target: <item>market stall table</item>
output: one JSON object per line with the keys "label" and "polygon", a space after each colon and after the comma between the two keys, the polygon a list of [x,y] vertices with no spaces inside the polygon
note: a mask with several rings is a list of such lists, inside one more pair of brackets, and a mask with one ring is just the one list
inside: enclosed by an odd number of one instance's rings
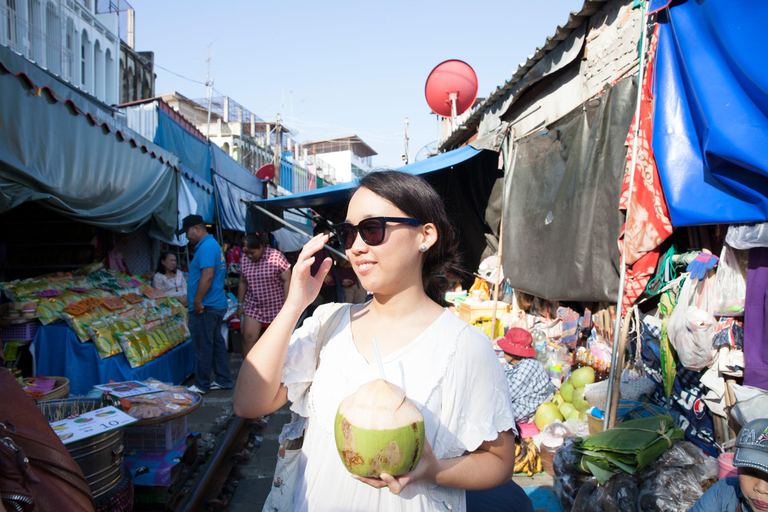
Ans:
{"label": "market stall table", "polygon": [[81,343],[74,332],[65,324],[61,323],[40,327],[37,331],[31,349],[35,359],[35,367],[36,375],[54,375],[67,377],[70,381],[70,392],[75,395],[83,395],[89,392],[95,385],[115,381],[142,380],[154,378],[167,383],[180,384],[194,371],[194,353],[191,339],[141,366],[133,369],[121,353],[105,359],[100,359],[94,343]]}

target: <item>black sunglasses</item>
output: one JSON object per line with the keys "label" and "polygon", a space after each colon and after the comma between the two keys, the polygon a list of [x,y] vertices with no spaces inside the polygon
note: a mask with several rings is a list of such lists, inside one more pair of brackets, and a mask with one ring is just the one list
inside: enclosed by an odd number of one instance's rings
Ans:
{"label": "black sunglasses", "polygon": [[340,246],[346,249],[350,249],[354,243],[358,232],[363,240],[368,246],[375,246],[381,244],[385,237],[385,229],[388,222],[407,224],[417,226],[421,223],[413,218],[391,217],[374,217],[365,219],[355,226],[348,222],[336,224],[335,231]]}

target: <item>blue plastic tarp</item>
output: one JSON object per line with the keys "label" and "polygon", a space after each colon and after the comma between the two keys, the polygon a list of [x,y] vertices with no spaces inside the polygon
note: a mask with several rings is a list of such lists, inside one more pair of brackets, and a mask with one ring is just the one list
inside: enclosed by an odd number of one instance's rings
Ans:
{"label": "blue plastic tarp", "polygon": [[211,158],[207,143],[194,136],[185,130],[166,113],[158,109],[158,122],[154,142],[163,148],[171,152],[180,159],[183,171],[193,180],[201,182],[202,187],[207,184],[209,188],[212,184],[211,177]]}
{"label": "blue plastic tarp", "polygon": [[201,187],[198,181],[193,180],[184,175],[183,174],[182,178],[190,191],[196,202],[196,210],[194,213],[201,215],[206,223],[212,223],[214,219],[214,200],[213,191]]}
{"label": "blue plastic tarp", "polygon": [[255,201],[262,197],[262,182],[228,155],[225,151],[215,145],[211,145],[211,149],[213,168],[213,178],[216,192],[221,223],[224,229],[239,231],[246,231],[246,217],[247,202]]}
{"label": "blue plastic tarp", "polygon": [[653,132],[653,147],[673,225],[678,226],[759,221],[768,221],[768,73],[765,45],[762,41],[762,32],[768,17],[768,2],[758,0],[735,2],[728,0],[711,0],[700,2],[691,0],[683,2],[673,2],[668,10],[659,12],[659,34],[654,85],[655,105]]}
{"label": "blue plastic tarp", "polygon": [[65,324],[61,323],[41,327],[37,330],[33,344],[37,375],[51,375],[67,377],[70,381],[70,392],[74,395],[83,395],[89,392],[95,385],[107,383],[111,380],[115,381],[140,380],[155,378],[161,381],[178,385],[194,372],[195,357],[191,339],[137,368],[131,368],[123,353],[104,359],[100,359],[94,344],[90,342],[81,343],[74,332]]}

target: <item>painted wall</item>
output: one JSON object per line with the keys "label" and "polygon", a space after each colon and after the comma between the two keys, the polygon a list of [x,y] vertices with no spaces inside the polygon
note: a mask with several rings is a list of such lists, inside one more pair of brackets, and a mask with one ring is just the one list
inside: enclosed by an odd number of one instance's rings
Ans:
{"label": "painted wall", "polygon": [[119,102],[119,61],[120,47],[118,35],[118,13],[95,14],[92,5],[86,6],[71,0],[14,0],[0,3],[0,43],[9,47],[29,60],[109,105]]}

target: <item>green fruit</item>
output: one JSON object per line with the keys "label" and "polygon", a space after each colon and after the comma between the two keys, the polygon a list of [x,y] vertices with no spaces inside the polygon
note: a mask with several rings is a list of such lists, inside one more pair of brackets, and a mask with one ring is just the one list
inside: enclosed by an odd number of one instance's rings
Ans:
{"label": "green fruit", "polygon": [[552,401],[556,406],[560,407],[560,405],[566,402],[560,392],[556,392]]}
{"label": "green fruit", "polygon": [[576,409],[575,408],[567,415],[566,419],[582,419],[582,421],[586,421],[586,418],[582,418],[582,415],[586,417],[586,413],[582,412],[580,412]]}
{"label": "green fruit", "polygon": [[570,379],[574,388],[584,387],[585,385],[595,383],[595,373],[594,368],[587,366],[576,369],[572,373]]}
{"label": "green fruit", "polygon": [[588,420],[586,412],[580,412],[578,415],[578,419],[579,419],[582,421],[586,421]]}
{"label": "green fruit", "polygon": [[574,391],[574,387],[570,379],[561,384],[560,393],[566,402],[572,402],[573,393]]}
{"label": "green fruit", "polygon": [[568,418],[570,413],[574,411],[578,412],[572,404],[568,402],[565,402],[558,407],[558,408],[563,417],[567,419]]}
{"label": "green fruit", "polygon": [[534,422],[539,430],[541,431],[548,425],[557,420],[563,421],[563,417],[556,405],[552,402],[545,402],[540,405],[535,414],[534,418]]}
{"label": "green fruit", "polygon": [[580,412],[584,412],[589,408],[589,404],[583,395],[584,389],[583,387],[579,387],[574,390],[573,400],[573,404],[576,409]]}
{"label": "green fruit", "polygon": [[420,459],[425,442],[425,432],[423,416],[413,402],[406,397],[404,391],[395,384],[379,379],[363,385],[353,394],[343,400],[338,408],[334,426],[336,446],[343,463],[351,474],[368,477],[377,477],[384,473],[394,476],[402,475],[415,469]]}

